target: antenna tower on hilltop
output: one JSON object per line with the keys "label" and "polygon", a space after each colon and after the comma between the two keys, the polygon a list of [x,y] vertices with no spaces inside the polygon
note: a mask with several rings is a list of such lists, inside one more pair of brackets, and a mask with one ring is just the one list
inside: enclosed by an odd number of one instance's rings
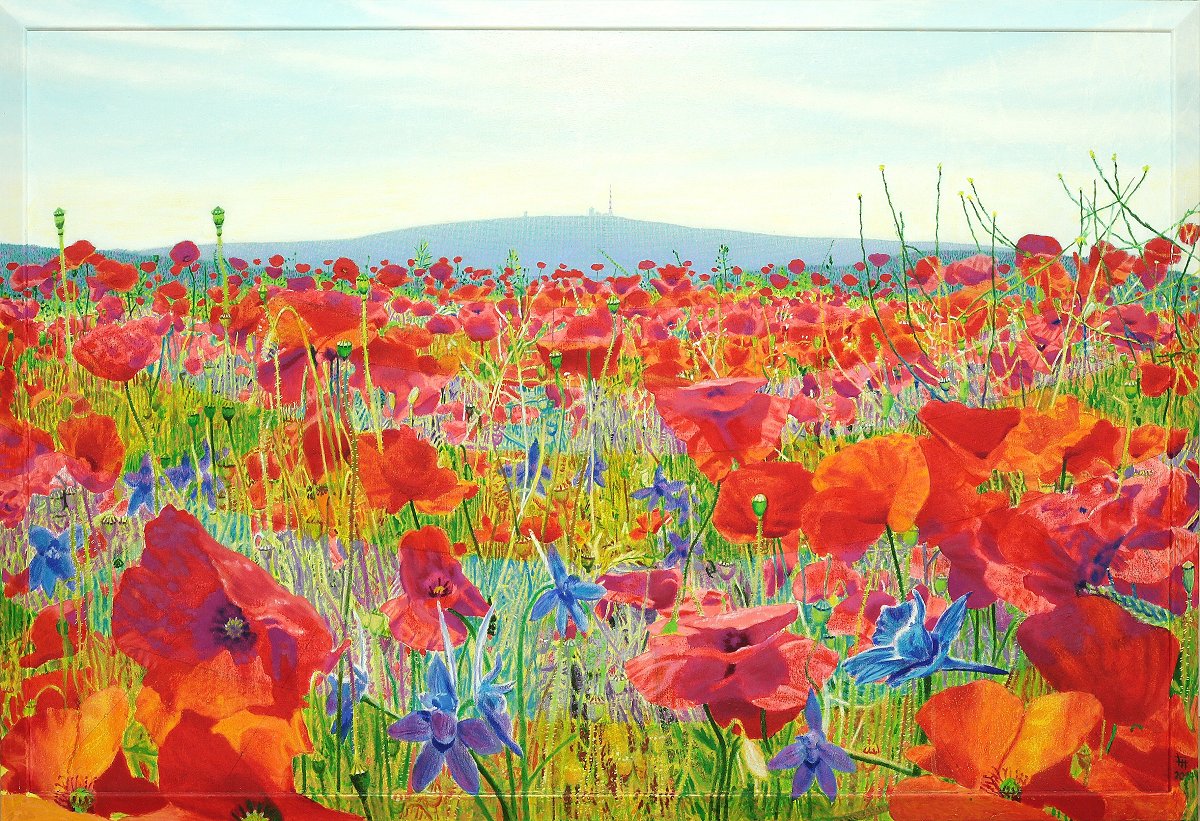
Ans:
{"label": "antenna tower on hilltop", "polygon": [[610,183],[609,190],[608,215],[611,216],[613,215],[613,202],[612,187]]}

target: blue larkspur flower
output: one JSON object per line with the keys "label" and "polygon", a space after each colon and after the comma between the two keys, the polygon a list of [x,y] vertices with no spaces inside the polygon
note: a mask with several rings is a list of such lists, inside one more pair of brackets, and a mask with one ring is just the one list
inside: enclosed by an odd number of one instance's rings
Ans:
{"label": "blue larkspur flower", "polygon": [[475,689],[475,707],[480,716],[502,742],[516,755],[522,755],[522,749],[512,736],[512,721],[507,709],[507,694],[514,689],[514,684],[510,682],[500,683],[498,679],[501,669],[499,662],[495,663],[487,674],[483,673],[484,663],[484,652],[489,628],[495,613],[495,607],[491,606],[484,617],[477,632],[473,670],[473,677]]}
{"label": "blue larkspur flower", "polygon": [[149,454],[145,454],[138,470],[125,474],[124,481],[131,491],[128,501],[128,514],[133,517],[141,507],[145,507],[150,513],[155,513],[155,478]]}
{"label": "blue larkspur flower", "polygon": [[[29,540],[35,550],[35,555],[29,566],[29,590],[40,589],[48,596],[53,596],[58,583],[63,582],[68,588],[73,589],[76,572],[70,533],[65,531],[56,535],[42,526],[31,526],[29,534]],[[84,544],[84,533],[82,525],[76,525],[74,532],[74,545],[78,547]]]}
{"label": "blue larkspur flower", "polygon": [[823,719],[819,702],[815,693],[809,693],[805,709],[805,716],[809,730],[785,747],[766,764],[770,770],[795,769],[792,784],[791,796],[796,799],[808,792],[814,781],[831,802],[836,800],[838,790],[835,771],[848,773],[856,770],[856,764],[843,749],[835,745],[826,738],[823,728]]}
{"label": "blue larkspur flower", "polygon": [[535,492],[541,495],[546,495],[545,483],[551,479],[551,470],[548,464],[542,463],[539,442],[535,439],[530,446],[525,458],[522,462],[503,466],[502,470],[506,477],[524,492]]}
{"label": "blue larkspur flower", "polygon": [[[667,534],[667,539],[670,549],[663,561],[663,567],[670,568],[677,566],[682,567],[687,558],[689,548],[691,541],[681,534],[672,531]],[[703,546],[698,539],[696,543],[691,549],[694,558],[703,554]]]}
{"label": "blue larkspur flower", "polygon": [[897,605],[882,608],[872,637],[873,647],[843,662],[842,668],[860,683],[874,682],[883,679],[890,686],[897,686],[943,671],[960,671],[1005,675],[1008,671],[997,667],[953,658],[949,655],[951,643],[956,639],[965,619],[968,593],[956,600],[939,618],[931,632],[925,627],[926,609],[924,599],[914,591],[909,599]]}
{"label": "blue larkspur flower", "polygon": [[589,489],[593,487],[606,488],[604,474],[607,470],[607,464],[597,451],[593,449],[589,453],[587,462],[576,476],[573,482],[575,486],[583,485]]}
{"label": "blue larkspur flower", "polygon": [[198,463],[198,470],[194,468],[190,454],[184,454],[178,467],[166,467],[163,472],[176,490],[183,491],[199,479],[201,492],[204,496],[210,509],[216,509],[217,504],[216,493],[223,485],[212,470],[213,462],[210,445],[205,441],[203,451]]}
{"label": "blue larkspur flower", "polygon": [[668,512],[678,510],[688,502],[685,482],[667,480],[662,465],[656,467],[653,481],[649,486],[632,492],[630,498],[646,501],[648,508],[652,509],[660,505]]}
{"label": "blue larkspur flower", "polygon": [[458,712],[460,704],[455,673],[456,663],[443,621],[443,635],[446,642],[446,660],[440,654],[433,657],[426,670],[426,692],[420,696],[421,709],[408,714],[391,725],[388,730],[390,736],[395,739],[422,744],[411,771],[410,786],[416,792],[421,792],[432,784],[444,767],[448,768],[453,779],[467,793],[477,796],[480,786],[480,771],[471,751],[483,755],[493,755],[503,750],[504,744],[483,718],[459,719]]}
{"label": "blue larkspur flower", "polygon": [[553,581],[553,587],[545,591],[534,603],[529,617],[533,621],[539,621],[555,610],[556,629],[560,635],[565,635],[568,627],[568,619],[574,622],[580,632],[587,633],[589,626],[587,611],[582,603],[597,601],[607,593],[606,589],[598,584],[581,580],[579,576],[569,573],[561,556],[552,544],[546,549],[545,560]]}
{"label": "blue larkspur flower", "polygon": [[365,694],[369,683],[368,676],[365,670],[355,666],[350,677],[343,679],[339,688],[338,676],[330,675],[326,677],[329,688],[325,706],[326,714],[334,718],[330,731],[343,741],[347,740],[353,725],[353,716],[355,706]]}

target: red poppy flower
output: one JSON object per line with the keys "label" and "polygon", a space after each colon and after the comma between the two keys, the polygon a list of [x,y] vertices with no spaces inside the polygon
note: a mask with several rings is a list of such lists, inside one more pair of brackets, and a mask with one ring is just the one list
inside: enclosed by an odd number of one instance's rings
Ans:
{"label": "red poppy flower", "polygon": [[63,658],[65,653],[78,654],[86,641],[94,638],[94,634],[89,630],[87,619],[87,609],[90,599],[79,602],[69,600],[49,605],[38,613],[29,629],[28,638],[31,648],[20,660],[21,667],[34,669],[51,661]]}
{"label": "red poppy flower", "polygon": [[455,508],[475,487],[460,480],[454,471],[439,466],[437,450],[407,426],[384,430],[381,435],[382,448],[374,433],[359,436],[359,477],[370,504],[394,514],[410,502],[425,512],[447,512]]}
{"label": "red poppy flower", "polygon": [[0,407],[0,519],[7,527],[14,527],[24,519],[32,495],[48,495],[53,477],[62,466],[61,457],[55,452],[53,443],[45,432],[9,415],[9,405]]}
{"label": "red poppy flower", "polygon": [[1077,818],[1098,818],[1104,804],[1070,776],[1070,761],[1099,724],[1102,710],[1093,696],[1076,692],[1056,693],[1035,698],[1027,705],[999,684],[983,680],[937,692],[917,713],[917,720],[930,742],[910,749],[906,756],[933,775],[903,780],[889,791],[888,808],[894,821],[954,821],[967,818],[985,818],[996,821],[1043,821],[1047,817],[1041,807],[1052,806]]}
{"label": "red poppy flower", "polygon": [[146,317],[131,322],[100,325],[88,331],[76,340],[73,350],[74,357],[86,370],[103,379],[114,382],[127,382],[158,358],[162,343],[162,338],[157,329],[157,318]]}
{"label": "red poppy flower", "polygon": [[111,490],[123,471],[125,450],[113,417],[95,414],[67,418],[59,423],[57,430],[61,444],[61,451],[67,458],[66,466],[75,480],[93,493],[103,493]]}
{"label": "red poppy flower", "polygon": [[[730,473],[721,486],[712,518],[713,526],[729,541],[746,543],[756,541],[760,538],[777,539],[796,532],[800,527],[803,507],[813,492],[811,473],[799,464],[788,462],[769,462],[748,465]],[[760,520],[754,509],[758,496],[766,507]]]}
{"label": "red poppy flower", "polygon": [[486,614],[488,605],[480,592],[465,575],[444,530],[434,526],[426,526],[405,534],[400,541],[400,578],[403,594],[384,603],[380,609],[389,618],[392,634],[405,645],[423,652],[442,649],[443,642],[439,619],[439,607],[453,642],[457,645],[466,640],[467,630],[459,615],[480,617]]}
{"label": "red poppy flower", "polygon": [[675,710],[707,706],[716,721],[724,727],[738,720],[746,737],[759,739],[775,733],[801,713],[813,686],[820,687],[833,673],[839,661],[836,652],[785,630],[797,619],[796,605],[776,605],[743,609],[715,615],[680,614],[677,633],[652,635],[647,651],[626,662],[625,670],[631,683],[648,701]]}
{"label": "red poppy flower", "polygon": [[79,240],[65,248],[64,253],[66,268],[73,271],[85,264],[95,264],[99,258],[94,245],[86,240]]}
{"label": "red poppy flower", "polygon": [[607,592],[600,604],[609,607],[596,607],[605,617],[612,604],[622,604],[648,611],[656,611],[663,613],[673,610],[676,603],[682,574],[678,569],[653,568],[649,569],[606,573],[597,578],[596,582],[606,588]]}
{"label": "red poppy flower", "polygon": [[[411,329],[401,333],[395,329],[385,337],[372,339],[367,348],[372,387],[396,396],[398,413],[407,416],[411,406],[411,412],[418,415],[431,414],[440,398],[441,391],[459,372],[459,362],[453,357],[436,357],[420,351],[432,342],[433,336],[423,329]],[[351,385],[361,390],[366,390],[362,348],[357,346],[350,356],[356,367],[350,379]]]}
{"label": "red poppy flower", "polygon": [[1111,735],[1103,734],[1093,742],[1093,747],[1106,749],[1104,755],[1093,762],[1089,771],[1088,788],[1104,796],[1106,807],[1105,819],[1178,818],[1183,816],[1186,799],[1179,782],[1197,767],[1197,736],[1188,723],[1188,710],[1179,696],[1172,696],[1171,700],[1139,725],[1115,727]]}
{"label": "red poppy flower", "polygon": [[263,567],[217,543],[192,515],[169,506],[145,526],[145,545],[139,564],[123,572],[113,602],[112,633],[119,648],[147,668],[138,702],[138,717],[160,741],[188,708],[215,719],[252,706],[260,714],[290,716],[308,693],[312,676],[324,667],[332,647],[332,637],[324,621],[308,601],[287,591]]}
{"label": "red poppy flower", "polygon": [[112,259],[104,258],[96,262],[94,279],[109,290],[124,293],[135,287],[140,279],[138,270],[133,264],[123,263]]}
{"label": "red poppy flower", "polygon": [[1143,248],[1143,260],[1148,264],[1155,267],[1168,267],[1180,261],[1182,257],[1182,249],[1170,240],[1164,237],[1155,237],[1148,241]]}
{"label": "red poppy flower", "polygon": [[[559,370],[564,374],[576,374],[589,377],[616,372],[624,337],[618,333],[614,341],[615,327],[613,317],[606,306],[598,305],[592,312],[579,316],[571,316],[562,328],[555,328],[538,339],[537,347],[544,364],[552,366],[552,354],[561,355]],[[552,315],[547,321],[554,322],[556,318]]]}
{"label": "red poppy flower", "polygon": [[155,312],[161,314],[171,314],[176,317],[186,316],[190,309],[189,295],[186,287],[180,281],[172,280],[155,289],[152,306]]}
{"label": "red poppy flower", "polygon": [[981,480],[990,474],[999,461],[999,450],[1009,432],[1020,422],[1021,412],[1016,408],[1004,408],[992,409],[972,408],[957,402],[931,402],[921,408],[917,415],[922,424],[961,461],[962,467]]}
{"label": "red poppy flower", "polygon": [[178,275],[186,268],[190,266],[200,258],[200,251],[197,245],[188,239],[174,245],[168,254],[173,263],[171,270],[172,274]]}
{"label": "red poppy flower", "polygon": [[350,821],[361,817],[327,808],[295,792],[292,758],[311,749],[298,718],[289,721],[242,712],[217,722],[188,710],[161,745],[158,754],[159,790],[173,807],[161,815],[162,821],[179,818],[188,821],[224,821],[246,819],[301,819],[308,821]]}
{"label": "red poppy flower", "polygon": [[1167,703],[1172,676],[1180,653],[1180,642],[1169,630],[1140,622],[1114,602],[1095,596],[1085,596],[1060,605],[1052,611],[1031,616],[1017,628],[1017,637],[1026,655],[1050,685],[1059,690],[1072,690],[1093,694],[1103,707],[1105,720],[1115,724],[1128,725],[1140,723]]}
{"label": "red poppy flower", "polygon": [[856,560],[890,528],[897,535],[912,528],[929,492],[930,482],[929,472],[918,439],[908,434],[893,434],[888,436],[871,438],[851,445],[822,460],[814,473],[812,483],[816,493],[808,501],[802,514],[803,530],[815,551],[824,555],[833,554],[846,561]]}
{"label": "red poppy flower", "polygon": [[680,388],[660,388],[654,395],[657,408],[665,423],[684,443],[697,466],[712,482],[721,481],[730,471],[735,461],[743,465],[764,460],[779,448],[782,429],[787,417],[789,400],[783,397],[759,393],[767,380],[752,378],[722,378],[698,382]]}

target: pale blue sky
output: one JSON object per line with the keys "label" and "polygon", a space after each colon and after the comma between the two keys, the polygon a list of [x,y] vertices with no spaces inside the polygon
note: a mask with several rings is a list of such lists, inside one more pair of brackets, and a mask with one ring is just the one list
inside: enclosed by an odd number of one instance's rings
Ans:
{"label": "pale blue sky", "polygon": [[[956,193],[971,175],[1009,233],[1044,232],[1071,238],[1078,218],[1055,177],[1090,182],[1089,148],[1106,158],[1115,151],[1131,172],[1147,163],[1156,170],[1145,190],[1144,209],[1158,220],[1169,217],[1173,134],[1169,35],[1145,33],[745,31],[31,31],[27,40],[29,240],[48,243],[54,236],[49,214],[59,204],[68,210],[71,232],[104,245],[149,246],[210,233],[207,211],[218,202],[228,211],[227,235],[240,240],[285,240],[352,236],[418,224],[534,213],[581,213],[606,206],[610,183],[619,215],[701,226],[805,235],[853,235],[857,229],[855,193],[865,192],[868,234],[885,235],[891,230],[877,167],[884,162],[913,237],[931,237],[936,164],[944,165],[942,238],[967,238]],[[117,23],[188,24],[194,20],[160,3],[126,3]],[[379,6],[357,3],[346,7],[375,24],[385,17]],[[292,21],[321,22],[312,6]],[[41,18],[41,25],[64,25],[63,17]]]}

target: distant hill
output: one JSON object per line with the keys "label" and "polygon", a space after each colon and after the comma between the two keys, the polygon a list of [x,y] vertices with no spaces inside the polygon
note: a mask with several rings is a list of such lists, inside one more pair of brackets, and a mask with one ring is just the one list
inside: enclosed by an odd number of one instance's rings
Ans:
{"label": "distant hill", "polygon": [[[560,262],[585,270],[593,263],[603,263],[612,270],[604,254],[630,270],[645,258],[660,263],[689,259],[700,272],[708,269],[716,258],[720,245],[728,245],[730,263],[752,271],[768,263],[783,264],[798,257],[814,268],[829,259],[838,266],[860,261],[862,254],[858,238],[797,237],[716,229],[698,228],[597,214],[584,216],[530,216],[426,225],[346,239],[276,242],[226,242],[226,255],[250,260],[280,254],[292,262],[317,263],[343,255],[361,263],[377,263],[381,258],[404,264],[422,242],[427,242],[433,258],[461,256],[467,266],[499,268],[513,249],[525,267],[541,261],[555,268]],[[899,244],[894,240],[867,239],[866,252],[899,255]],[[967,245],[941,244],[943,257],[956,257],[975,250]],[[4,245],[0,251],[10,260],[21,246]],[[168,247],[136,251],[142,256],[167,253]],[[30,249],[30,257],[43,259],[52,249]],[[932,243],[914,243],[926,251],[932,253]],[[212,244],[200,245],[206,256],[212,253]]]}

